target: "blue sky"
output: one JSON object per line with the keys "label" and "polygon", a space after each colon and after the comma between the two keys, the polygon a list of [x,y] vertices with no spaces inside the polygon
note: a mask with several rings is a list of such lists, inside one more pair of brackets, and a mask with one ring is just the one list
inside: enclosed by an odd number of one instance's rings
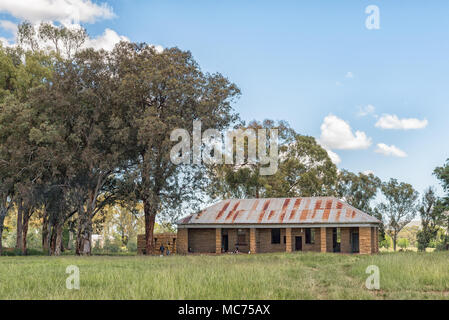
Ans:
{"label": "blue sky", "polygon": [[[168,0],[148,1],[136,0],[94,1],[84,9],[87,0],[71,0],[72,5],[83,7],[80,21],[87,29],[92,38],[101,37],[106,28],[133,41],[145,42],[166,47],[176,46],[191,51],[204,71],[222,73],[242,89],[242,97],[234,107],[245,120],[269,118],[288,121],[299,133],[315,136],[325,146],[340,157],[338,167],[356,171],[372,171],[384,180],[392,177],[413,184],[420,193],[428,186],[439,184],[432,174],[433,169],[449,158],[449,18],[449,1],[364,1],[360,0],[330,1]],[[44,9],[23,11],[14,4],[27,1],[2,0],[5,4],[0,4],[0,20],[16,23],[25,18],[35,21],[40,19],[67,20],[72,18]],[[364,24],[368,16],[364,9],[370,5],[378,6],[380,14],[380,30],[368,30]],[[0,37],[13,42],[11,25],[0,21]],[[327,116],[327,125],[323,134],[322,125]],[[386,123],[397,129],[382,129]],[[44,4],[50,0],[37,0],[33,3]],[[109,14],[97,8],[107,8]],[[370,111],[362,116],[360,110]],[[389,148],[380,148],[379,143]]]}

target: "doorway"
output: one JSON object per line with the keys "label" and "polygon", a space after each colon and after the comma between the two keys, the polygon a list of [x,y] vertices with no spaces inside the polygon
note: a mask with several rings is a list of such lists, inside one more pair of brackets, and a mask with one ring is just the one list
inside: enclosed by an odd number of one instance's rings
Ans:
{"label": "doorway", "polygon": [[338,228],[333,228],[333,235],[332,240],[333,238],[333,252],[337,252],[336,253],[341,251],[341,240],[340,229]]}
{"label": "doorway", "polygon": [[296,236],[295,239],[295,251],[302,251],[302,237],[300,236]]}
{"label": "doorway", "polygon": [[352,253],[359,253],[359,233],[357,232],[352,232],[351,235],[351,241]]}
{"label": "doorway", "polygon": [[222,235],[222,248],[224,252],[228,252],[229,247],[228,240],[228,235]]}

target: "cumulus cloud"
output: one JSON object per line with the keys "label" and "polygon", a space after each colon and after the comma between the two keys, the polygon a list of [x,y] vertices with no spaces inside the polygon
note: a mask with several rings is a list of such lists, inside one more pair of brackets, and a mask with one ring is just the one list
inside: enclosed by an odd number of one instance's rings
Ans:
{"label": "cumulus cloud", "polygon": [[0,42],[2,46],[7,47],[11,46],[11,45],[8,39],[4,38],[5,37],[0,37]]}
{"label": "cumulus cloud", "polygon": [[354,74],[351,72],[347,72],[347,75],[346,73],[345,78],[349,78],[350,79],[354,78]]}
{"label": "cumulus cloud", "polygon": [[341,159],[339,155],[331,150],[329,149],[325,149],[327,152],[329,157],[334,164],[337,165],[341,163]]}
{"label": "cumulus cloud", "polygon": [[326,149],[335,150],[333,149],[346,150],[367,149],[371,144],[371,139],[367,137],[365,133],[361,131],[356,131],[354,134],[352,129],[348,123],[334,115],[328,115],[321,126],[321,131],[320,142]]}
{"label": "cumulus cloud", "polygon": [[75,23],[79,23],[83,22],[92,23],[100,19],[108,19],[114,17],[113,10],[105,3],[98,4],[94,3],[90,0],[0,0],[0,12],[4,12],[20,19],[36,23],[42,21],[57,21],[65,24],[74,22]]}
{"label": "cumulus cloud", "polygon": [[110,51],[114,48],[115,44],[119,43],[121,41],[129,41],[128,37],[122,36],[121,36],[115,32],[115,31],[108,28],[107,28],[102,35],[99,36],[95,38],[90,38],[86,41],[85,46],[86,47],[91,47],[98,50],[99,49],[104,49]]}
{"label": "cumulus cloud", "polygon": [[393,145],[390,146],[383,143],[379,143],[378,145],[377,143],[377,149],[374,151],[377,153],[382,154],[386,156],[400,157],[401,158],[407,157],[407,155],[406,153],[395,146]]}
{"label": "cumulus cloud", "polygon": [[359,111],[357,115],[360,117],[364,117],[369,115],[374,114],[375,110],[376,110],[374,106],[370,104],[368,105],[359,107]]}
{"label": "cumulus cloud", "polygon": [[0,20],[0,28],[1,28],[15,35],[17,32],[17,25],[14,23],[10,21],[6,20]]}
{"label": "cumulus cloud", "polygon": [[374,175],[374,171],[370,170],[366,170],[361,173],[365,175],[370,175],[370,174]]}
{"label": "cumulus cloud", "polygon": [[408,130],[417,129],[422,129],[428,126],[428,122],[426,119],[422,120],[414,118],[402,119],[398,118],[398,115],[393,115],[385,114],[381,117],[380,117],[375,126],[379,128],[386,129]]}

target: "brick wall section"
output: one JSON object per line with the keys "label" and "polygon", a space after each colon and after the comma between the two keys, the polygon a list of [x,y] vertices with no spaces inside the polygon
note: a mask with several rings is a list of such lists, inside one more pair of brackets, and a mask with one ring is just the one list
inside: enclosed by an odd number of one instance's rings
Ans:
{"label": "brick wall section", "polygon": [[250,251],[250,229],[246,228],[246,229],[239,228],[244,232],[245,236],[245,240],[243,243],[239,243],[238,238],[238,230],[240,229],[232,229],[224,228],[223,230],[222,228],[222,233],[228,235],[228,252],[232,252],[238,247],[240,252],[244,252],[246,253]]}
{"label": "brick wall section", "polygon": [[282,252],[286,252],[286,245],[284,242],[284,236],[286,236],[286,229],[281,227],[280,232],[281,235],[280,240],[280,244],[272,244],[271,241],[271,229],[266,228],[268,229],[259,229],[258,253]]}
{"label": "brick wall section", "polygon": [[177,253],[182,254],[187,254],[188,252],[188,229],[182,228],[178,228],[177,239]]}
{"label": "brick wall section", "polygon": [[341,249],[341,253],[351,253],[352,251],[350,240],[350,230],[352,229],[344,227],[346,228],[341,228]]}
{"label": "brick wall section", "polygon": [[253,228],[251,228],[250,231],[250,249],[249,249],[251,253],[256,253],[258,252],[257,247],[257,229]]}
{"label": "brick wall section", "polygon": [[376,227],[374,229],[374,253],[379,253],[379,229],[380,228]]}
{"label": "brick wall section", "polygon": [[372,253],[371,244],[372,244],[371,237],[372,234],[371,227],[360,227],[359,230],[359,236],[360,250],[360,254],[370,254]]}
{"label": "brick wall section", "polygon": [[293,250],[293,244],[292,233],[292,229],[290,228],[286,228],[286,252],[292,252]]}
{"label": "brick wall section", "polygon": [[333,229],[335,228],[326,228],[326,252],[333,252]]}
{"label": "brick wall section", "polygon": [[188,246],[192,249],[193,253],[216,253],[216,229],[198,229],[188,229]]}
{"label": "brick wall section", "polygon": [[222,230],[221,228],[217,228],[216,231],[216,243],[215,250],[216,254],[220,254],[222,251]]}
{"label": "brick wall section", "polygon": [[[295,241],[297,236],[302,237],[302,251],[329,252],[333,252],[332,241],[332,228],[315,228],[315,243],[311,244],[305,244],[305,228],[291,228],[289,233],[289,229],[281,228],[281,244],[271,244],[271,229],[260,229],[256,228],[250,229],[244,229],[246,243],[242,244],[238,244],[237,229],[221,229],[219,234],[216,229],[189,229],[179,228],[175,245],[169,250],[174,253],[187,254],[189,246],[196,253],[212,253],[221,252],[222,243],[221,242],[223,233],[228,235],[228,247],[229,251],[234,251],[237,244],[241,252],[261,253],[276,252],[295,252]],[[359,238],[360,254],[378,253],[378,227],[359,227]],[[351,228],[344,227],[340,229],[341,235],[341,253],[352,253],[352,249],[350,241]],[[140,235],[143,237],[140,246],[144,247],[144,235]],[[158,254],[159,243],[154,254]],[[138,248],[140,254],[142,250]]]}
{"label": "brick wall section", "polygon": [[[177,252],[177,247],[179,247],[177,236],[179,235],[172,233],[161,233],[159,234],[154,234],[153,238],[154,244],[153,252],[150,253],[154,255],[160,254],[160,247],[162,243],[166,249],[170,250],[170,253],[173,254]],[[145,250],[146,245],[145,240],[145,236],[146,235],[142,234],[137,236],[137,248],[138,254],[143,254]]]}
{"label": "brick wall section", "polygon": [[296,237],[298,236],[302,237],[302,251],[312,252],[320,252],[320,228],[311,228],[315,230],[315,239],[314,243],[310,244],[306,244],[306,239],[305,230],[308,228],[292,228],[292,251],[295,251],[295,245]]}
{"label": "brick wall section", "polygon": [[320,251],[322,252],[326,252],[327,250],[327,244],[326,246],[327,241],[326,233],[326,229],[327,228],[324,227],[320,228]]}

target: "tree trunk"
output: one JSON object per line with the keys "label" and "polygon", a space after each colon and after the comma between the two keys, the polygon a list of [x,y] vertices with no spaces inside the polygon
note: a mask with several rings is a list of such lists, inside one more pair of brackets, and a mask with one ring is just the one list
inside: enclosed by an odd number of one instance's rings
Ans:
{"label": "tree trunk", "polygon": [[17,221],[16,240],[16,249],[21,250],[23,253],[23,218],[24,214],[23,213],[24,210],[21,199],[18,203],[17,217]]}
{"label": "tree trunk", "polygon": [[63,226],[59,224],[56,227],[56,232],[54,244],[54,250],[53,255],[58,256],[60,256],[61,252],[62,244],[62,238]]}
{"label": "tree trunk", "polygon": [[55,250],[56,246],[56,236],[55,229],[54,225],[51,229],[51,231],[49,233],[49,255],[54,255]]}
{"label": "tree trunk", "polygon": [[27,212],[23,217],[22,237],[22,254],[25,255],[27,254],[27,237],[29,222],[30,216]]}
{"label": "tree trunk", "polygon": [[80,214],[79,218],[77,234],[76,245],[76,255],[90,255],[91,253],[92,226],[92,222],[89,218],[85,212]]}
{"label": "tree trunk", "polygon": [[2,242],[3,226],[0,226],[0,258],[2,255],[3,251]]}
{"label": "tree trunk", "polygon": [[153,239],[154,229],[155,219],[156,215],[156,211],[153,206],[148,202],[150,201],[144,201],[145,224],[145,242],[146,240],[145,249],[145,254],[147,255],[151,255],[153,251],[154,247]]}
{"label": "tree trunk", "polygon": [[42,230],[42,248],[44,252],[49,252],[49,227],[48,214],[45,212],[44,211]]}
{"label": "tree trunk", "polygon": [[3,252],[2,239],[3,232],[4,226],[4,221],[6,217],[6,214],[7,210],[3,208],[1,208],[0,211],[0,256],[1,256]]}
{"label": "tree trunk", "polygon": [[393,239],[393,246],[395,253],[396,251],[396,246],[397,240],[397,236],[398,235],[394,234]]}
{"label": "tree trunk", "polygon": [[67,245],[67,250],[72,250],[73,234],[73,232],[71,231],[69,231],[69,237]]}

